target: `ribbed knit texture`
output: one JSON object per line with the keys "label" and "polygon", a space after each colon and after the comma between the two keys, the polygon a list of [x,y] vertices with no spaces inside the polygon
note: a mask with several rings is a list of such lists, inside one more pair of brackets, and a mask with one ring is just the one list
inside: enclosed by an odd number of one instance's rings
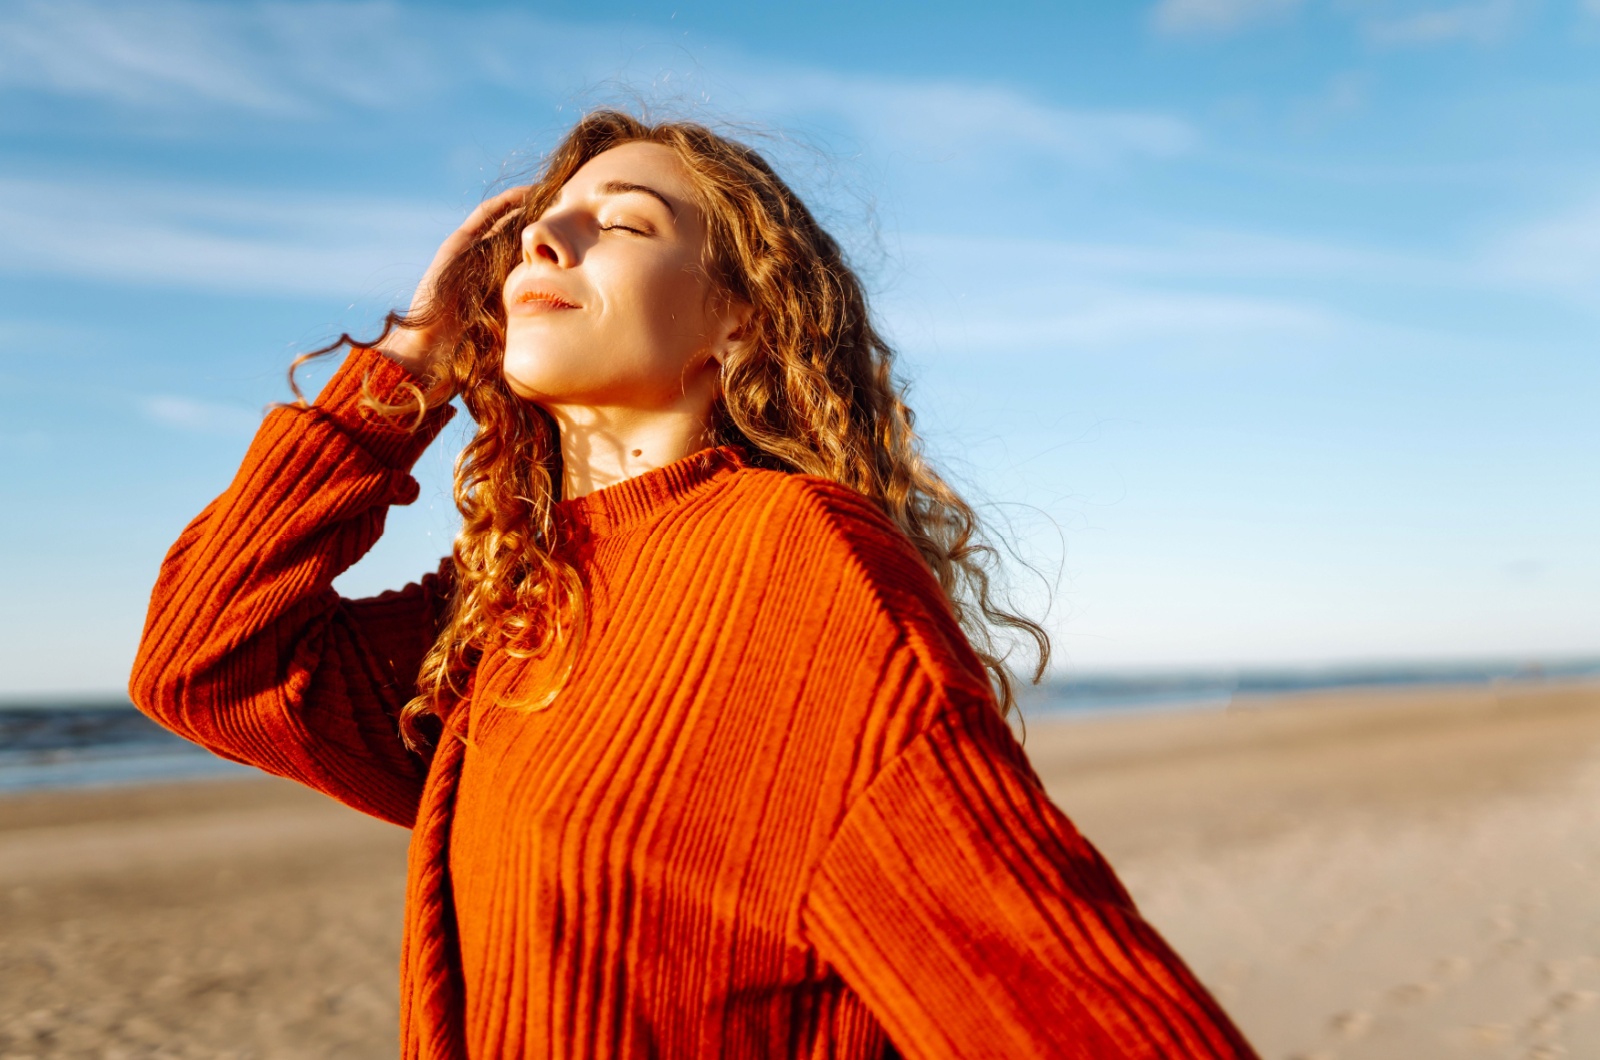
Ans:
{"label": "ribbed knit texture", "polygon": [[312,407],[270,413],[231,488],[182,533],[161,571],[132,682],[134,701],[165,726],[220,753],[307,784],[370,814],[413,828],[402,974],[402,1052],[409,1057],[1237,1057],[1254,1055],[1220,1009],[1139,913],[1107,865],[1051,802],[995,706],[984,673],[929,572],[905,537],[859,494],[819,479],[752,468],[737,447],[708,450],[558,507],[561,546],[585,575],[590,626],[571,678],[550,707],[529,713],[502,705],[540,676],[535,664],[488,655],[427,764],[400,744],[395,724],[449,598],[449,565],[401,591],[362,601],[341,600],[329,583],[378,539],[387,506],[416,498],[408,468],[449,416],[437,411],[414,436],[361,413],[362,378],[377,396],[395,396],[407,374],[378,354],[356,350]]}

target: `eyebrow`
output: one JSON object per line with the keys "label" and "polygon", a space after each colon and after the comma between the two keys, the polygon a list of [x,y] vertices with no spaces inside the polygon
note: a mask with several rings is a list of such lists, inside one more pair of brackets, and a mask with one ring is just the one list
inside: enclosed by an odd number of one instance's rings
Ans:
{"label": "eyebrow", "polygon": [[674,220],[677,220],[677,211],[664,194],[648,186],[620,180],[613,180],[603,183],[598,189],[601,194],[613,195],[631,193],[641,193],[649,195],[661,202],[667,209]]}

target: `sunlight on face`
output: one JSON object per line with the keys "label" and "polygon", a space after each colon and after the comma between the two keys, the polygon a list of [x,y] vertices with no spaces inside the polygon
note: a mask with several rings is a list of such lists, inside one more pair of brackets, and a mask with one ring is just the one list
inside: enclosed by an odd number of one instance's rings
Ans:
{"label": "sunlight on face", "polygon": [[663,145],[637,141],[598,154],[578,170],[539,219],[522,231],[522,260],[509,275],[503,289],[507,318],[504,375],[514,394],[542,404],[653,410],[674,407],[718,369],[711,355],[725,328],[702,264],[706,226],[677,153]]}

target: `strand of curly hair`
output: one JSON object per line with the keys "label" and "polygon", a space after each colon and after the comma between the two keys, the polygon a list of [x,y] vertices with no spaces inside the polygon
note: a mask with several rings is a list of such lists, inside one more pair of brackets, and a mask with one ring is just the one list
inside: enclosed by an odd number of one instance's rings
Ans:
{"label": "strand of curly hair", "polygon": [[[455,464],[454,498],[464,520],[453,546],[454,579],[450,611],[420,670],[417,695],[401,712],[401,733],[415,750],[427,745],[422,719],[445,717],[468,693],[477,663],[491,649],[542,662],[537,681],[510,706],[533,710],[552,703],[571,671],[585,632],[585,591],[578,571],[557,556],[554,511],[561,476],[557,426],[542,409],[513,395],[502,376],[505,324],[501,286],[520,255],[520,234],[585,162],[609,148],[639,140],[675,150],[699,198],[707,223],[706,269],[715,289],[754,307],[742,340],[724,361],[712,428],[714,443],[742,445],[756,466],[815,475],[849,487],[873,501],[910,540],[935,576],[991,680],[999,713],[1008,717],[1017,699],[1002,640],[1030,640],[1037,650],[1030,680],[1038,682],[1047,668],[1051,644],[1042,626],[998,603],[992,581],[998,558],[973,509],[928,464],[894,369],[894,352],[871,323],[863,288],[835,241],[757,151],[693,122],[648,123],[625,113],[605,109],[584,117],[548,156],[520,211],[459,254],[440,275],[430,303],[410,314],[390,313],[374,346],[395,327],[439,327],[455,337],[433,362],[432,375],[397,404],[384,405],[368,394],[367,405],[382,416],[420,420],[426,411],[459,397],[477,427]],[[290,373],[307,360],[357,342],[348,336],[296,359]]]}

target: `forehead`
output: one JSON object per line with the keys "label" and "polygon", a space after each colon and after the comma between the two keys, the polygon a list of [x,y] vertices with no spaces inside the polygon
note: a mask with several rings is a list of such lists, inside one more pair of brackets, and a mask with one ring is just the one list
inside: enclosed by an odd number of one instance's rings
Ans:
{"label": "forehead", "polygon": [[662,144],[646,142],[631,142],[611,148],[591,158],[563,186],[557,198],[563,200],[601,195],[604,186],[616,182],[644,185],[658,191],[672,201],[675,208],[680,210],[694,206],[691,181],[687,172],[676,151]]}

